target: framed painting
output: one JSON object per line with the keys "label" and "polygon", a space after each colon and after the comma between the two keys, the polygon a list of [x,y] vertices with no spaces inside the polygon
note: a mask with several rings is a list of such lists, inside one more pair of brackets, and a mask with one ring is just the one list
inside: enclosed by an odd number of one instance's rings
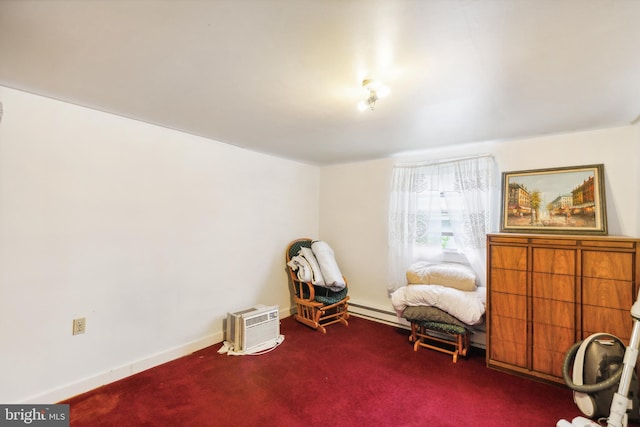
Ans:
{"label": "framed painting", "polygon": [[603,164],[509,172],[503,172],[502,177],[501,232],[576,234],[590,234],[607,235],[607,223]]}

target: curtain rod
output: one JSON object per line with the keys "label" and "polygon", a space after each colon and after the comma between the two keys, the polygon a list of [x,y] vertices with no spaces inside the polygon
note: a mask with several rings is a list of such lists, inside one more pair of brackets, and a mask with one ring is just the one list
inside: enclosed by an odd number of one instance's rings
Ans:
{"label": "curtain rod", "polygon": [[467,156],[462,157],[446,159],[430,161],[421,162],[413,163],[395,163],[393,166],[394,168],[399,167],[409,168],[412,167],[419,167],[426,166],[437,165],[456,162],[464,160],[480,158],[487,157],[494,157],[490,154],[483,154],[479,155]]}

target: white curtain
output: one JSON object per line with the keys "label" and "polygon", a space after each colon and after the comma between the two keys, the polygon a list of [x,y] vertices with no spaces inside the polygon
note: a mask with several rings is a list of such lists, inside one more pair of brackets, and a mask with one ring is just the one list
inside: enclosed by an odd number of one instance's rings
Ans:
{"label": "white curtain", "polygon": [[430,164],[403,164],[395,165],[393,173],[389,215],[389,247],[390,251],[389,268],[389,292],[406,285],[406,270],[413,262],[420,259],[436,262],[443,260],[444,248],[442,238],[442,210],[447,209],[458,249],[463,253],[483,284],[486,273],[485,259],[486,234],[492,230],[492,213],[495,166],[493,156],[481,156]]}

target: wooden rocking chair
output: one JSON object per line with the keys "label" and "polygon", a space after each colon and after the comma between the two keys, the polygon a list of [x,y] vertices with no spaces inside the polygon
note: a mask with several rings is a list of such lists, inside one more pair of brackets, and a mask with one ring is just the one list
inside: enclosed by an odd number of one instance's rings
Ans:
{"label": "wooden rocking chair", "polygon": [[343,276],[346,285],[344,289],[337,292],[299,280],[297,273],[288,264],[293,257],[297,256],[302,247],[310,248],[314,240],[305,238],[295,240],[289,244],[286,253],[286,260],[293,297],[297,309],[294,319],[314,329],[317,329],[326,334],[325,326],[336,323],[341,323],[348,326],[348,286],[346,278]]}

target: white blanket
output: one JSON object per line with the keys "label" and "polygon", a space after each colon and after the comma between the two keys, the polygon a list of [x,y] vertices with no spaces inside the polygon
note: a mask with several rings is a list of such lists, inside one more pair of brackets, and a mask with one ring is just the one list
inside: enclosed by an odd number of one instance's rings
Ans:
{"label": "white blanket", "polygon": [[312,282],[313,278],[313,272],[309,263],[304,257],[300,256],[294,256],[287,264],[292,270],[297,272],[297,276],[300,281],[305,282]]}
{"label": "white blanket", "polygon": [[315,256],[310,248],[306,247],[301,247],[299,255],[305,259],[311,267],[312,277],[311,284],[324,287],[325,283],[322,273]]}
{"label": "white blanket", "polygon": [[464,323],[470,325],[475,325],[482,322],[482,317],[485,312],[486,304],[486,289],[483,287],[479,287],[474,291],[463,291],[438,285],[410,285],[399,288],[391,294],[391,301],[399,317],[407,306],[434,306],[444,311],[457,318]]}
{"label": "white blanket", "polygon": [[337,264],[333,250],[325,241],[314,241],[311,246],[313,252],[318,262],[326,287],[336,292],[345,288],[346,283]]}

